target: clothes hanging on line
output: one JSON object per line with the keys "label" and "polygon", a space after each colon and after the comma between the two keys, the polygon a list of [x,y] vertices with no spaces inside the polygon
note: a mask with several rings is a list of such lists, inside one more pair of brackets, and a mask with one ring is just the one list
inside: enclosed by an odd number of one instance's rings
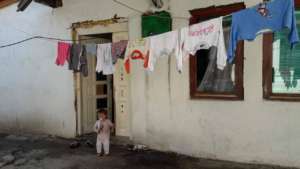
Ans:
{"label": "clothes hanging on line", "polygon": [[112,44],[110,43],[107,43],[103,44],[98,44],[97,47],[97,59],[96,72],[100,73],[101,71],[103,74],[104,75],[110,75],[114,73],[115,69],[113,62],[111,50]]}
{"label": "clothes hanging on line", "polygon": [[83,45],[82,49],[83,47],[83,50],[80,57],[80,71],[84,77],[87,77],[88,75],[88,63],[86,49]]}
{"label": "clothes hanging on line", "polygon": [[[249,40],[251,41],[255,39],[257,35],[261,34],[265,30],[278,31],[284,28],[289,28],[290,32],[288,36],[292,48],[295,43],[299,42],[298,31],[297,32],[295,13],[294,0],[273,0],[273,1],[262,3],[253,7],[233,13],[232,16],[231,34],[228,52],[228,59],[230,63],[234,60],[235,53],[237,44],[239,40]],[[245,23],[245,18],[247,20]]]}
{"label": "clothes hanging on line", "polygon": [[[254,40],[256,36],[262,32],[262,30],[269,29],[273,31],[277,31],[286,28],[290,28],[289,41],[292,46],[299,41],[298,33],[296,25],[295,13],[293,0],[273,0],[232,14],[232,21],[230,37],[228,51],[226,52],[224,40],[223,26],[222,25],[223,17],[216,18],[174,31],[141,39],[130,41],[121,41],[116,43],[100,44],[96,46],[95,44],[89,44],[84,46],[77,44],[73,44],[70,51],[69,66],[71,70],[80,71],[87,75],[87,60],[85,52],[90,54],[97,55],[97,66],[96,71],[105,74],[113,74],[114,70],[114,64],[120,58],[124,58],[124,64],[126,72],[130,74],[130,61],[139,59],[144,61],[144,67],[151,71],[154,71],[154,66],[158,58],[164,55],[169,55],[174,52],[177,63],[177,69],[181,72],[183,68],[183,62],[190,55],[195,55],[198,50],[203,49],[208,49],[212,47],[217,47],[217,68],[223,70],[227,63],[227,61],[232,62],[234,59],[234,54],[239,40]],[[63,64],[59,58],[67,58],[66,48],[61,48],[58,50],[63,50],[63,57],[58,57],[56,63]],[[247,18],[247,22],[243,21]],[[125,50],[125,56],[123,54]]]}
{"label": "clothes hanging on line", "polygon": [[79,44],[72,44],[70,58],[69,65],[69,69],[74,71],[77,72],[80,70],[80,57],[82,53],[82,46]]}
{"label": "clothes hanging on line", "polygon": [[71,48],[71,52],[69,62],[69,69],[74,71],[75,72],[81,72],[84,76],[88,76],[88,66],[87,62],[86,51],[85,46],[84,46],[80,44],[73,44]]}
{"label": "clothes hanging on line", "polygon": [[149,38],[149,53],[148,70],[152,71],[154,70],[154,66],[156,62],[157,59],[164,56],[169,56],[172,54],[178,55],[179,49],[179,36],[178,38],[179,31],[173,31],[169,32],[154,36],[150,37]]}
{"label": "clothes hanging on line", "polygon": [[177,56],[177,69],[181,72],[183,68],[183,61],[187,59],[188,58],[190,54],[195,55],[198,50],[203,49],[208,49],[213,46],[217,47],[217,68],[223,70],[226,65],[227,55],[225,47],[223,29],[222,23],[223,17],[218,17],[220,18],[217,18],[206,21],[187,27],[181,29],[180,38],[180,50],[178,55]]}
{"label": "clothes hanging on line", "polygon": [[124,62],[125,70],[128,73],[130,73],[130,60],[135,60],[139,59],[144,61],[144,68],[146,68],[148,67],[149,51],[149,38],[144,38],[142,39],[138,39],[131,41],[128,42],[127,49],[126,49]]}
{"label": "clothes hanging on line", "polygon": [[127,47],[128,42],[127,40],[123,40],[118,42],[112,43],[112,49],[111,53],[112,53],[113,64],[115,64],[116,63],[118,59],[124,59],[124,55]]}
{"label": "clothes hanging on line", "polygon": [[58,42],[57,47],[57,55],[56,62],[55,60],[56,65],[60,66],[64,66],[66,60],[67,62],[70,58],[70,52],[71,44],[63,42]]}

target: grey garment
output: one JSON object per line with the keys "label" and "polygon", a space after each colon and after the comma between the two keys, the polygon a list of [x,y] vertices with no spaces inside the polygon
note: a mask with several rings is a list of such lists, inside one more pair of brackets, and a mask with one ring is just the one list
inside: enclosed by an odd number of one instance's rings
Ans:
{"label": "grey garment", "polygon": [[85,44],[84,47],[85,45],[86,52],[88,55],[95,56],[97,55],[97,44]]}
{"label": "grey garment", "polygon": [[209,62],[204,76],[198,88],[199,91],[208,92],[232,92],[234,89],[234,83],[231,77],[232,69],[233,71],[232,64],[227,64],[224,69],[225,70],[219,70],[217,67],[217,47],[212,46],[214,47],[211,47],[208,56],[209,54]]}
{"label": "grey garment", "polygon": [[82,50],[80,58],[80,72],[81,72],[83,76],[87,77],[88,75],[88,65],[87,54],[85,46],[84,47],[83,45]]}
{"label": "grey garment", "polygon": [[73,44],[71,48],[71,51],[69,63],[69,69],[74,71],[75,72],[81,71],[80,70],[80,57],[82,53],[82,45],[78,44]]}
{"label": "grey garment", "polygon": [[69,63],[69,69],[74,71],[75,72],[81,72],[84,76],[88,76],[88,66],[86,52],[85,46],[84,46],[80,44],[73,44],[71,48],[71,51]]}

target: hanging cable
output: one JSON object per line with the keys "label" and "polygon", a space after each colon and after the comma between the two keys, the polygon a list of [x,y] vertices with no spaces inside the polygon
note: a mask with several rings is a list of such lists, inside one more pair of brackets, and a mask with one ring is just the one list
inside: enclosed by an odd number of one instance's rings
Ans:
{"label": "hanging cable", "polygon": [[[14,46],[22,43],[36,39],[54,40],[55,41],[67,41],[74,42],[90,40],[98,39],[100,38],[92,38],[76,40],[64,39],[51,37],[37,36],[33,36],[19,41],[8,44],[2,45],[0,45],[0,49],[3,48]],[[114,0],[112,1],[120,5],[127,7],[127,8],[137,12],[143,14],[144,12],[138,9],[132,7],[124,3],[117,0]],[[171,19],[168,17],[156,16],[155,14],[151,14],[149,15],[145,15],[142,17],[154,17],[166,19]],[[189,20],[189,18],[183,17],[171,17],[174,19],[178,19]],[[22,31],[22,32],[27,34],[27,33]]]}
{"label": "hanging cable", "polygon": [[24,42],[32,40],[38,38],[36,37],[31,37],[20,41],[5,45],[0,46],[0,48],[4,48],[16,45]]}
{"label": "hanging cable", "polygon": [[4,45],[2,45],[1,44],[0,49],[3,48],[4,48],[17,45],[25,42],[28,41],[36,39],[42,39],[46,40],[59,41],[64,41],[75,42],[84,41],[91,40],[100,39],[98,38],[89,38],[77,40],[64,39],[58,38],[48,37],[38,36],[34,36],[29,38],[23,39],[23,40],[8,44]]}
{"label": "hanging cable", "polygon": [[113,0],[114,2],[123,6],[127,7],[127,8],[140,13],[144,13],[144,12],[138,9],[132,7],[124,3],[117,0]]}
{"label": "hanging cable", "polygon": [[[142,14],[146,13],[140,10],[130,6],[124,3],[117,0],[113,0],[114,2],[125,7],[127,7],[127,8]],[[148,14],[150,15],[145,15],[142,17],[155,17],[165,19],[169,19],[171,18],[167,17],[158,16],[154,14]],[[182,17],[174,16],[176,17],[170,17],[173,19],[177,19],[187,20],[191,19],[186,17]]]}

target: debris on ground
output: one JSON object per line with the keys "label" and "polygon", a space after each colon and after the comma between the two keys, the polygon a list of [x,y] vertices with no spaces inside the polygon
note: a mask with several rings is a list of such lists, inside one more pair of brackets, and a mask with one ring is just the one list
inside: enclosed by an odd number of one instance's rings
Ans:
{"label": "debris on ground", "polygon": [[[72,150],[73,149],[80,147],[82,145],[86,146],[90,148],[94,148],[95,147],[95,143],[89,140],[93,137],[91,134],[83,136],[79,137],[74,138],[76,139],[71,140],[72,141],[71,142],[69,146]],[[58,138],[61,139],[65,139],[63,138]],[[69,140],[67,140],[67,141],[71,141]]]}
{"label": "debris on ground", "polygon": [[16,166],[20,166],[23,165],[28,161],[24,158],[20,159],[19,159],[14,162],[15,167]]}
{"label": "debris on ground", "polygon": [[94,148],[94,144],[89,140],[88,139],[85,143],[85,145],[86,145],[91,148]]}
{"label": "debris on ground", "polygon": [[15,157],[12,155],[11,154],[3,156],[1,160],[2,162],[0,164],[0,168],[4,167],[4,166],[12,164],[15,160]]}
{"label": "debris on ground", "polygon": [[9,151],[10,153],[10,154],[14,155],[23,150],[22,149],[21,147],[17,147],[15,148],[14,148]]}
{"label": "debris on ground", "polygon": [[[145,151],[149,149],[146,145],[129,143],[123,144],[111,144],[111,149],[110,156],[103,158],[98,158],[96,155],[96,149],[85,145],[91,144],[95,146],[96,134],[91,136],[79,139],[63,139],[55,137],[47,137],[43,138],[37,137],[33,143],[31,136],[24,136],[29,139],[26,141],[20,141],[26,139],[13,139],[15,140],[4,139],[8,136],[0,133],[0,169],[95,169],[99,168],[104,169],[155,169],[159,168],[168,169],[291,169],[277,166],[259,165],[253,165],[213,160],[202,159],[189,157],[172,153],[167,153],[153,150]],[[76,148],[72,149],[68,148],[71,142]],[[78,147],[79,142],[82,146]]]}
{"label": "debris on ground", "polygon": [[10,164],[14,162],[15,158],[13,155],[7,155],[3,157],[2,156],[2,161],[6,164]]}
{"label": "debris on ground", "polygon": [[47,151],[42,149],[35,149],[33,150],[32,150],[22,154],[21,156],[23,156],[28,159],[34,159],[38,160],[44,157],[45,156],[47,156]]}
{"label": "debris on ground", "polygon": [[72,141],[74,142],[70,143],[69,147],[72,149],[74,149],[80,147],[81,143],[80,145],[80,142],[76,141]]}
{"label": "debris on ground", "polygon": [[4,162],[0,162],[0,168],[4,167],[6,164]]}
{"label": "debris on ground", "polygon": [[22,141],[26,141],[29,139],[27,137],[14,135],[9,135],[5,137],[5,139],[10,140]]}
{"label": "debris on ground", "polygon": [[129,151],[136,151],[140,152],[141,151],[145,151],[149,150],[147,147],[147,146],[139,144],[137,145],[129,145],[127,146]]}

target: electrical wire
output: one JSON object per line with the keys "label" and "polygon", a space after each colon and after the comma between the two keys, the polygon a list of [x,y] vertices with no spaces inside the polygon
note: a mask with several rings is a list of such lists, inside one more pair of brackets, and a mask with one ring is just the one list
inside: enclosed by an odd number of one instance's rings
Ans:
{"label": "electrical wire", "polygon": [[23,43],[24,42],[29,41],[35,39],[37,39],[37,37],[31,37],[20,41],[5,45],[0,46],[0,48],[4,48],[12,46]]}
{"label": "electrical wire", "polygon": [[127,7],[127,8],[137,12],[140,13],[144,13],[144,12],[138,9],[132,7],[124,3],[117,0],[113,0],[114,2],[123,6]]}
{"label": "electrical wire", "polygon": [[[154,14],[148,14],[150,15],[145,15],[142,17],[155,17],[165,19],[178,19],[185,20],[189,20],[190,18],[185,17],[181,17],[175,16],[170,18],[168,17],[158,16]],[[142,14],[146,13],[142,11],[133,7],[129,6],[129,5],[124,3],[117,0],[113,0],[113,2],[114,2],[125,7],[127,7],[127,8]]]}
{"label": "electrical wire", "polygon": [[[64,39],[51,37],[37,36],[33,36],[19,41],[8,44],[2,45],[0,45],[0,49],[3,48],[14,46],[22,43],[36,39],[52,40],[57,41],[68,41],[72,42],[81,41],[91,40],[96,39],[100,39],[98,38],[92,38],[76,40]],[[120,5],[127,7],[127,8],[137,12],[143,14],[144,12],[140,10],[130,6],[124,3],[117,0],[114,0],[112,1]],[[166,19],[173,19],[171,18],[189,20],[189,18],[183,17],[170,17],[172,18],[166,17],[158,16],[154,14],[149,14],[151,15],[145,15],[142,17],[154,17]],[[22,32],[28,35],[28,33],[21,31]]]}
{"label": "electrical wire", "polygon": [[24,39],[20,41],[14,42],[9,44],[3,45],[0,46],[0,49],[3,48],[14,46],[22,43],[36,39],[52,40],[55,41],[64,41],[75,42],[84,41],[91,40],[100,39],[98,38],[89,38],[77,40],[64,39],[58,38],[49,37],[39,36],[34,36],[32,37],[31,37]]}

